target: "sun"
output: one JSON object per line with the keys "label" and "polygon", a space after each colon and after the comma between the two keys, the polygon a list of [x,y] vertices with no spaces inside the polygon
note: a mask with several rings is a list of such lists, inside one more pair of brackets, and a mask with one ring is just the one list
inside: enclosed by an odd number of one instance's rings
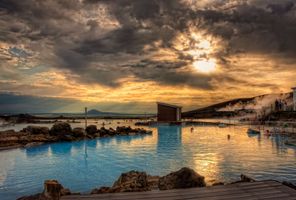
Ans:
{"label": "sun", "polygon": [[210,73],[215,71],[216,69],[216,62],[214,60],[210,59],[211,60],[202,60],[194,61],[193,64],[194,68],[200,72],[205,73]]}

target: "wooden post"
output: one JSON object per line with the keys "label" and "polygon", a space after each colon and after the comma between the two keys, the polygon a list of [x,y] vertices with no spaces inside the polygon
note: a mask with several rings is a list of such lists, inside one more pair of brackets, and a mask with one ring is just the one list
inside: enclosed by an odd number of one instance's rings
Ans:
{"label": "wooden post", "polygon": [[51,200],[59,200],[61,195],[62,185],[55,180],[46,180],[44,183],[44,188],[43,195],[47,198]]}

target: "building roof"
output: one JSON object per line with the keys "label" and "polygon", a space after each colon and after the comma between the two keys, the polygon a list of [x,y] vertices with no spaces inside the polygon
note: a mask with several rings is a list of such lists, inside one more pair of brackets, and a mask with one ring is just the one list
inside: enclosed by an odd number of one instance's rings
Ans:
{"label": "building roof", "polygon": [[162,102],[157,102],[157,104],[170,107],[177,108],[183,108],[180,106],[174,105]]}

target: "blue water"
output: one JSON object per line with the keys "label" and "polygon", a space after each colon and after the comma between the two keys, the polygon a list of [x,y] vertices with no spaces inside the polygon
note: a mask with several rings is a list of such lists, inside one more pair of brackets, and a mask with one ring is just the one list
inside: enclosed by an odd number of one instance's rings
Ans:
{"label": "blue water", "polygon": [[[218,181],[229,181],[238,180],[241,172],[260,180],[266,179],[287,180],[296,183],[296,150],[284,145],[285,138],[279,137],[250,136],[246,135],[247,127],[230,127],[226,128],[210,127],[195,127],[192,133],[190,127],[164,126],[151,128],[154,134],[142,136],[121,136],[74,142],[67,142],[50,144],[24,149],[17,149],[0,152],[0,199],[4,200],[41,192],[44,180],[49,179],[57,179],[65,186],[76,192],[88,192],[95,187],[111,185],[121,173],[131,170],[146,171],[153,175],[164,175],[185,166],[192,168],[205,177],[208,184]],[[231,136],[230,140],[226,139],[228,134]]]}

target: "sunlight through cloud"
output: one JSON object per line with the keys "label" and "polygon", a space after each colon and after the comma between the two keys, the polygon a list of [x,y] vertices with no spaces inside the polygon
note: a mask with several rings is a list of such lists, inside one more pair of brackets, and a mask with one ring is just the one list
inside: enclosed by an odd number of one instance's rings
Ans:
{"label": "sunlight through cloud", "polygon": [[197,60],[199,61],[194,61],[193,64],[194,68],[200,72],[205,73],[210,73],[215,71],[216,69],[216,62],[213,60]]}

